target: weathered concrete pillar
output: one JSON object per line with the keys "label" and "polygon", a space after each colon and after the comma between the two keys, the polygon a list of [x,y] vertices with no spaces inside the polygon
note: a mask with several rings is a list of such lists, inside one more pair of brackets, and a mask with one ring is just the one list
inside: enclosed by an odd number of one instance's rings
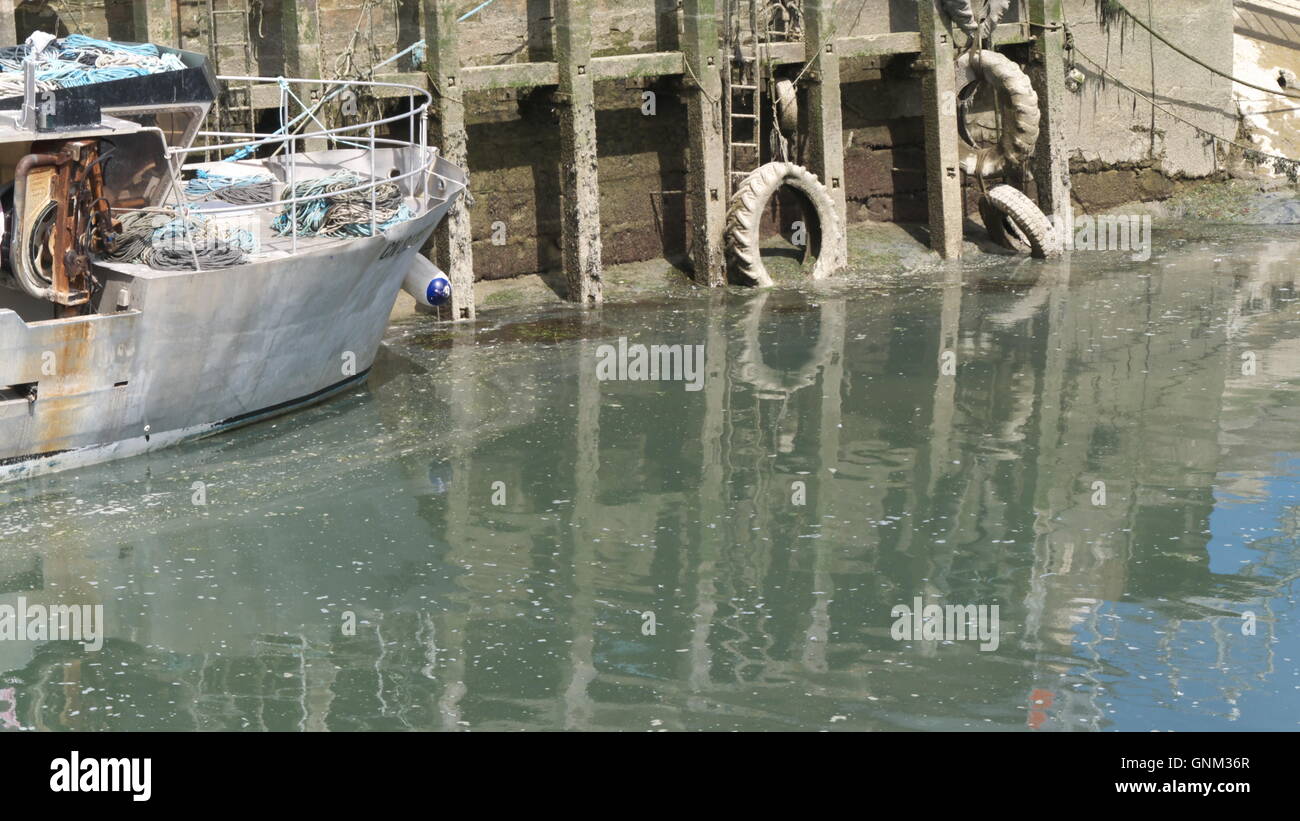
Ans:
{"label": "weathered concrete pillar", "polygon": [[133,11],[135,36],[138,40],[166,46],[175,47],[179,45],[176,34],[175,11],[173,0],[135,0]]}
{"label": "weathered concrete pillar", "polygon": [[[425,37],[428,57],[426,68],[433,96],[433,116],[430,126],[430,139],[449,161],[463,168],[468,168],[468,153],[463,94],[457,80],[460,68],[457,35],[457,19],[460,13],[454,0],[425,0]],[[454,321],[475,319],[472,238],[469,207],[464,193],[434,233],[434,261],[447,275],[452,287],[451,313]]]}
{"label": "weathered concrete pillar", "polygon": [[561,192],[562,256],[568,288],[566,297],[585,306],[597,305],[603,301],[596,128],[593,82],[589,69],[591,37],[589,0],[554,0],[555,22],[555,48],[559,71],[559,86],[556,94],[561,124]]}
{"label": "weathered concrete pillar", "polygon": [[922,83],[927,157],[927,186],[931,247],[946,259],[960,258],[963,238],[963,217],[961,179],[956,118],[955,58],[950,25],[939,9],[937,0],[918,0],[918,15],[924,74]]}
{"label": "weathered concrete pillar", "polygon": [[0,45],[12,45],[17,44],[17,37],[14,0],[0,0]]}
{"label": "weathered concrete pillar", "polygon": [[281,24],[283,37],[284,71],[286,76],[305,78],[318,78],[322,76],[320,45],[320,34],[317,23],[317,12],[319,0],[297,0],[293,3],[287,0],[280,5]]}
{"label": "weathered concrete pillar", "polygon": [[554,60],[554,39],[553,14],[551,6],[552,0],[527,0],[527,21],[528,43],[527,53],[529,62],[548,62]]}
{"label": "weathered concrete pillar", "polygon": [[659,51],[681,51],[681,44],[679,17],[679,12],[684,4],[681,0],[654,0],[656,20],[656,43]]}
{"label": "weathered concrete pillar", "polygon": [[1069,200],[1071,187],[1064,135],[1065,74],[1064,69],[1064,33],[1060,27],[1063,19],[1061,0],[1029,0],[1029,17],[1035,28],[1037,39],[1030,75],[1038,95],[1041,114],[1040,132],[1033,165],[1040,208],[1049,216],[1061,216]]}
{"label": "weathered concrete pillar", "polygon": [[818,175],[828,190],[835,205],[841,229],[837,236],[822,238],[821,256],[829,258],[829,270],[834,271],[847,263],[847,211],[844,170],[843,132],[839,57],[835,48],[834,0],[807,0],[804,4],[804,24],[805,58],[812,65],[803,77],[807,82],[808,120],[808,160],[811,170]]}
{"label": "weathered concrete pillar", "polygon": [[695,281],[703,285],[720,286],[726,285],[726,271],[723,244],[726,208],[725,194],[726,178],[721,99],[723,94],[720,68],[723,57],[718,47],[715,0],[683,0],[683,56],[687,69],[684,83],[689,90],[688,106],[689,171],[687,183],[692,230],[692,258]]}

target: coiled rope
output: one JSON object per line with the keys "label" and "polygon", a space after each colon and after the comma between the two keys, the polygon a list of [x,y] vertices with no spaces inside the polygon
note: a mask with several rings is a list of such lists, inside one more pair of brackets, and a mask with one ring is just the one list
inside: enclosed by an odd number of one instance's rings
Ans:
{"label": "coiled rope", "polygon": [[224,268],[247,263],[247,254],[255,249],[255,240],[251,232],[243,229],[224,229],[211,220],[195,214],[183,219],[170,212],[133,211],[122,214],[120,218],[121,229],[110,250],[103,254],[103,258],[115,262],[145,264],[158,270],[194,270],[196,257],[201,268]]}
{"label": "coiled rope", "polygon": [[[351,172],[337,172],[330,175],[300,182],[283,194],[282,199],[301,198],[321,196],[322,198],[287,206],[272,220],[271,228],[282,236],[291,234],[296,221],[298,236],[357,237],[371,236],[371,189],[332,194],[361,186],[362,178]],[[400,190],[395,183],[387,182],[375,185],[373,221],[381,232],[395,225],[413,218],[414,214],[404,203]]]}
{"label": "coiled rope", "polygon": [[184,70],[186,66],[176,54],[162,52],[153,44],[128,45],[74,34],[52,43],[37,53],[33,52],[32,46],[25,44],[0,48],[0,96],[15,96],[22,93],[24,85],[23,65],[29,58],[37,64],[36,77],[38,91],[74,87],[170,71]]}
{"label": "coiled rope", "polygon": [[196,176],[186,182],[185,195],[192,201],[216,199],[233,204],[244,204],[248,205],[271,202],[274,198],[274,178],[266,176],[242,176],[234,177],[217,174],[200,169],[196,171]]}

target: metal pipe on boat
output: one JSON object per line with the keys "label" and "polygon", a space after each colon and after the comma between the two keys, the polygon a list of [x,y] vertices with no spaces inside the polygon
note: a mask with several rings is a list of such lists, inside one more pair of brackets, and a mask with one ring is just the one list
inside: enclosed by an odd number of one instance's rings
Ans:
{"label": "metal pipe on boat", "polygon": [[55,294],[54,287],[45,287],[30,266],[31,262],[28,253],[29,239],[22,224],[26,210],[27,176],[33,169],[43,167],[57,167],[62,159],[56,154],[28,154],[19,160],[14,170],[14,223],[15,229],[10,252],[10,268],[16,281],[25,292],[36,299],[53,301]]}

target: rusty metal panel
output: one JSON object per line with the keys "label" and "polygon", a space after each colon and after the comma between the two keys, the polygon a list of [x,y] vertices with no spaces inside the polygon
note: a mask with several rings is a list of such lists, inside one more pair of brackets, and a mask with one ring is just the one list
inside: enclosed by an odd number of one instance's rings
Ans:
{"label": "rusty metal panel", "polygon": [[0,386],[35,382],[39,384],[39,398],[73,395],[110,386],[129,379],[133,369],[140,312],[136,311],[26,323],[12,311],[0,311],[0,349],[6,353],[0,364]]}

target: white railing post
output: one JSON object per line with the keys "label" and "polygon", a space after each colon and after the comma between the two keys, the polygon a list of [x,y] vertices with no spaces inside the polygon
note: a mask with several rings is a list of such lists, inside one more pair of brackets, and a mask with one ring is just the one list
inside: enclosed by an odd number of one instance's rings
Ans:
{"label": "white railing post", "polygon": [[421,107],[420,144],[421,150],[420,154],[422,162],[421,174],[424,208],[430,208],[429,185],[429,176],[432,170],[431,166],[433,158],[429,153],[427,140],[428,128],[428,102]]}
{"label": "white railing post", "polygon": [[373,124],[368,129],[369,141],[370,181],[370,192],[371,208],[370,212],[371,222],[371,237],[375,236],[377,232],[376,227],[376,204],[377,186],[375,150],[375,128]]}
{"label": "white railing post", "polygon": [[297,212],[298,208],[296,186],[296,137],[291,137],[289,144],[289,190],[291,202],[291,249],[295,254],[297,250],[299,232],[297,222]]}
{"label": "white railing post", "polygon": [[288,90],[287,80],[280,78],[281,108],[281,129],[289,132],[288,181],[290,196],[291,252],[297,253],[298,237],[297,212],[298,208],[296,188],[296,135],[291,130],[289,115]]}

